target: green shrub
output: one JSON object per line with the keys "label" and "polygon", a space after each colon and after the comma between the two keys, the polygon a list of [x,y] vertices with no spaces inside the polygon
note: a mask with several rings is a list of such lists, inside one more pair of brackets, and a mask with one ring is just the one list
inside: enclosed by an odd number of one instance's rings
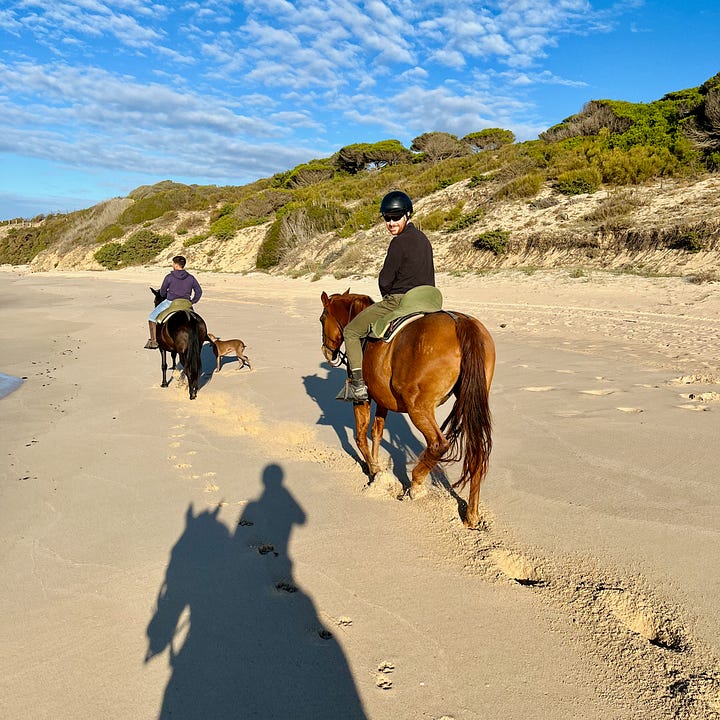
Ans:
{"label": "green shrub", "polygon": [[462,215],[445,230],[445,233],[451,233],[459,231],[471,226],[476,223],[484,217],[485,211],[481,208],[479,208],[470,213]]}
{"label": "green shrub", "polygon": [[114,239],[122,237],[125,232],[125,228],[119,224],[112,224],[102,229],[98,234],[97,239],[97,243],[106,243]]}
{"label": "green shrub", "polygon": [[669,248],[677,250],[682,250],[691,253],[696,253],[704,250],[706,246],[703,237],[695,230],[689,230],[687,231],[680,231],[676,237],[669,244]]}
{"label": "green shrub", "polygon": [[256,260],[256,268],[260,270],[267,270],[279,264],[281,257],[281,220],[277,218],[268,229],[258,252]]}
{"label": "green shrub", "polygon": [[40,227],[20,227],[10,229],[7,234],[0,242],[0,264],[22,265],[31,262],[38,253],[47,247],[46,239],[42,236]]}
{"label": "green shrub", "polygon": [[223,214],[210,225],[210,234],[214,235],[219,240],[224,241],[228,240],[234,236],[238,228],[238,222],[232,214]]}
{"label": "green shrub", "polygon": [[568,195],[591,194],[597,191],[601,178],[599,171],[594,168],[585,168],[562,173],[558,176],[555,187],[561,194]]}
{"label": "green shrub", "polygon": [[345,238],[350,237],[360,230],[366,230],[372,227],[380,221],[379,208],[379,200],[372,199],[369,203],[364,203],[353,210],[343,225],[338,231],[339,237]]}
{"label": "green shrub", "polygon": [[210,233],[201,233],[188,238],[183,241],[183,247],[187,248],[200,243],[207,239],[210,235]]}
{"label": "green shrub", "polygon": [[417,222],[418,226],[424,231],[437,231],[449,222],[455,222],[459,218],[462,211],[463,203],[461,202],[448,210],[442,209],[437,209],[418,217]]}
{"label": "green shrub", "polygon": [[506,183],[496,191],[494,198],[498,200],[509,200],[533,197],[540,191],[544,180],[544,176],[538,173],[529,173],[513,179]]}
{"label": "green shrub", "polygon": [[487,182],[492,180],[492,175],[472,175],[468,184],[468,188],[474,188]]}
{"label": "green shrub", "polygon": [[124,244],[111,242],[103,246],[95,253],[94,257],[100,264],[109,269],[118,269],[124,267],[141,265],[150,262],[163,250],[173,242],[173,237],[166,235],[161,235],[150,230],[144,229],[132,234]]}
{"label": "green shrub", "polygon": [[122,244],[115,242],[111,242],[102,246],[99,250],[94,253],[94,258],[99,264],[108,269],[116,269],[122,265]]}
{"label": "green shrub", "polygon": [[671,176],[681,173],[682,169],[678,160],[666,147],[658,148],[637,145],[626,151],[615,148],[601,153],[597,159],[598,166],[601,173],[603,182],[619,185],[634,185],[642,183],[659,176]]}
{"label": "green shrub", "polygon": [[505,231],[500,229],[484,232],[473,242],[473,247],[482,251],[489,251],[496,255],[506,254],[510,235],[509,231]]}

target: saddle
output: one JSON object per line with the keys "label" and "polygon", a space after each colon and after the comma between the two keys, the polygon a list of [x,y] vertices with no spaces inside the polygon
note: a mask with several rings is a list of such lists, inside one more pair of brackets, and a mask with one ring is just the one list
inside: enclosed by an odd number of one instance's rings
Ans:
{"label": "saddle", "polygon": [[390,342],[400,330],[410,323],[429,313],[441,311],[443,302],[442,294],[436,287],[424,285],[413,288],[404,294],[398,308],[382,317],[371,325],[371,329],[368,338]]}
{"label": "saddle", "polygon": [[159,325],[164,322],[173,314],[177,312],[184,312],[189,313],[194,309],[190,300],[180,298],[172,301],[169,307],[162,311],[158,316],[156,321]]}

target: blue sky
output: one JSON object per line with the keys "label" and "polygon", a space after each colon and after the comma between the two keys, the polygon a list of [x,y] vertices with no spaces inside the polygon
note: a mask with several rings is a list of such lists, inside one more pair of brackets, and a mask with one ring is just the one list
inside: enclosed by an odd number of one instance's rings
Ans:
{"label": "blue sky", "polygon": [[246,2],[107,0],[0,0],[0,219],[79,209],[165,179],[188,183],[242,185],[315,158],[328,157],[346,144],[396,138],[408,147],[423,132],[444,131],[460,136],[492,126],[513,130],[518,140],[534,139],[542,131],[580,110],[587,100],[609,98],[648,103],[671,91],[696,86],[720,71],[718,0],[621,0],[508,0],[488,3],[435,0],[308,1],[250,0]]}

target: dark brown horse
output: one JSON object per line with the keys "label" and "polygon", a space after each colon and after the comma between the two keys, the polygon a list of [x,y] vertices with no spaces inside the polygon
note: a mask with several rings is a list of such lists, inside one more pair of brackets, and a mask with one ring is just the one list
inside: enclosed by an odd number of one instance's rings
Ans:
{"label": "dark brown horse", "polygon": [[[470,481],[470,486],[465,525],[470,527],[477,526],[480,484],[487,472],[492,443],[489,392],[495,366],[495,347],[490,333],[478,320],[461,313],[440,311],[428,314],[414,321],[398,333],[392,341],[372,340],[367,343],[363,357],[363,373],[370,397],[377,405],[371,432],[372,452],[368,447],[367,434],[370,422],[370,402],[355,404],[355,440],[373,478],[380,470],[378,459],[379,448],[388,411],[407,413],[415,427],[422,433],[427,445],[412,471],[410,497],[418,497],[427,476],[439,461],[463,461],[461,477],[452,487],[462,488]],[[367,295],[351,294],[349,290],[342,294],[322,295],[322,351],[327,361],[337,366],[343,339],[343,329],[359,312],[374,302]],[[453,393],[456,402],[441,428],[435,417],[435,408],[445,402]]]}
{"label": "dark brown horse", "polygon": [[[195,399],[197,395],[200,375],[202,368],[201,355],[202,347],[207,338],[207,328],[203,319],[193,311],[179,311],[170,315],[166,321],[157,325],[157,340],[161,355],[162,373],[162,382],[161,387],[167,387],[167,352],[171,352],[172,362],[172,370],[176,370],[176,356],[179,355],[183,373],[187,379],[190,399]],[[164,299],[159,291],[150,288],[155,297],[155,307]]]}

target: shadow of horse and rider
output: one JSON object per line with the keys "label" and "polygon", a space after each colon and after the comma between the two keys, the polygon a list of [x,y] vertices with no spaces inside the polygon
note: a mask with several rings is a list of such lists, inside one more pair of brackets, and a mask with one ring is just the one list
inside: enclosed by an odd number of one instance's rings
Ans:
{"label": "shadow of horse and rider", "polygon": [[283,483],[284,473],[278,465],[270,464],[263,470],[263,491],[258,499],[248,504],[232,529],[218,519],[219,509],[195,512],[191,504],[186,511],[184,531],[173,547],[153,615],[147,627],[148,646],[146,663],[167,650],[172,673],[163,698],[158,720],[182,720],[242,718],[361,719],[366,717],[343,651],[329,628],[323,624],[310,597],[294,582],[292,561],[287,550],[293,526],[305,524],[306,514]]}

